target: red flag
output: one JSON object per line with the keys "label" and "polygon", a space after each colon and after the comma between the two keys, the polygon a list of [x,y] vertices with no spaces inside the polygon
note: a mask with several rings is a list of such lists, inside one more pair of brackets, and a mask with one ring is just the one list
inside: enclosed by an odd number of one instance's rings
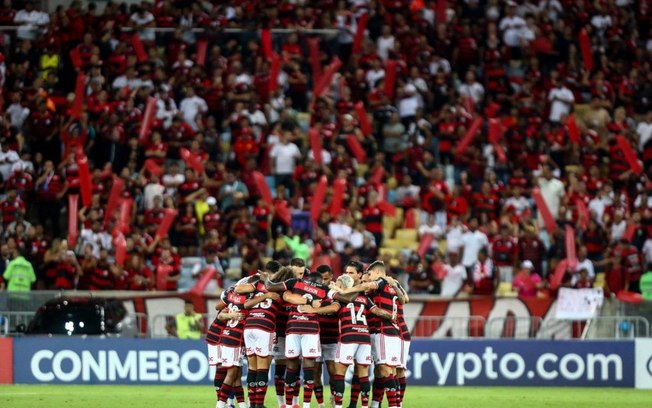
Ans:
{"label": "red flag", "polygon": [[477,133],[480,129],[483,123],[483,118],[477,117],[471,125],[463,137],[458,144],[456,148],[456,155],[460,156],[466,151],[467,147],[471,144]]}
{"label": "red flag", "polygon": [[368,20],[368,13],[365,12],[358,18],[356,31],[352,48],[352,53],[356,55],[360,53],[363,39],[364,39],[364,32],[365,32]]}
{"label": "red flag", "polygon": [[633,173],[639,175],[643,172],[643,168],[634,152],[629,143],[622,135],[616,136],[616,141],[618,145],[630,167]]}
{"label": "red flag", "polygon": [[394,60],[388,60],[386,65],[385,82],[385,88],[384,90],[390,100],[394,98],[395,85],[396,77],[396,71],[398,63]]}
{"label": "red flag", "polygon": [[420,257],[423,258],[427,252],[431,245],[433,240],[434,239],[432,234],[427,234],[423,236],[422,236],[420,240],[417,252]]}
{"label": "red flag", "polygon": [[178,213],[177,209],[168,209],[170,208],[164,210],[164,216],[157,230],[156,235],[160,240],[166,237]]}
{"label": "red flag", "polygon": [[195,284],[190,291],[190,293],[200,296],[204,294],[205,289],[212,280],[216,280],[218,276],[217,271],[214,266],[208,266],[202,270],[200,276]]}
{"label": "red flag", "polygon": [[505,152],[502,146],[498,143],[494,143],[493,146],[495,150],[498,160],[503,163],[507,162],[507,157]]}
{"label": "red flag", "polygon": [[434,272],[437,279],[441,281],[442,280],[447,276],[447,270],[444,266],[443,262],[439,261],[435,261],[437,262],[434,262],[432,267]]}
{"label": "red flag", "polygon": [[365,136],[369,137],[372,132],[372,127],[368,117],[367,112],[364,105],[362,101],[355,104],[355,111],[358,117],[358,121],[362,132]]}
{"label": "red flag", "polygon": [[119,209],[118,228],[121,233],[128,234],[130,230],[131,208],[132,210],[133,199],[125,198],[120,201]]}
{"label": "red flag", "polygon": [[631,243],[637,230],[640,228],[640,224],[629,224],[626,229],[622,237]]}
{"label": "red flag", "polygon": [[148,145],[150,129],[155,117],[157,108],[157,102],[156,98],[152,97],[148,97],[145,111],[141,125],[138,139],[140,145]]}
{"label": "red flag", "polygon": [[333,193],[332,200],[330,208],[330,213],[333,217],[337,217],[340,213],[343,207],[344,196],[346,185],[346,180],[339,178],[334,181],[333,188]]}
{"label": "red flag", "polygon": [[381,201],[377,204],[379,209],[383,212],[383,214],[387,215],[391,217],[395,217],[397,212],[396,211],[396,207],[390,203],[386,201],[382,200],[384,201]]}
{"label": "red flag", "polygon": [[579,42],[585,70],[590,73],[593,69],[594,66],[593,57],[590,41],[587,31],[585,29],[581,29],[579,36]]}
{"label": "red flag", "polygon": [[271,58],[272,52],[273,52],[271,31],[268,29],[262,29],[261,32],[261,46],[263,54],[267,59]]}
{"label": "red flag", "polygon": [[567,127],[568,133],[570,139],[573,143],[578,144],[580,141],[580,132],[576,122],[575,116],[574,115],[570,115],[567,119],[565,123]]}
{"label": "red flag", "polygon": [[320,41],[319,37],[312,37],[307,40],[308,44],[310,61],[312,73],[313,82],[317,83],[321,77],[322,74],[321,69],[320,46]]}
{"label": "red flag", "polygon": [[197,46],[196,61],[197,65],[204,66],[205,64],[206,57],[207,51],[208,41],[204,39],[197,41]]}
{"label": "red flag", "polygon": [[567,259],[563,259],[559,261],[559,262],[553,274],[550,279],[551,289],[555,290],[560,286],[563,280],[565,274],[569,266]]}
{"label": "red flag", "polygon": [[144,168],[152,175],[160,176],[163,172],[163,169],[157,164],[155,160],[150,158],[146,160],[144,164]]}
{"label": "red flag", "polygon": [[68,233],[67,240],[69,248],[75,248],[77,240],[78,234],[78,203],[79,195],[75,194],[69,194],[68,197]]}
{"label": "red flag", "polygon": [[267,204],[273,205],[273,197],[265,178],[263,174],[259,172],[253,172],[252,176],[262,198]]}
{"label": "red flag", "polygon": [[566,257],[568,264],[571,269],[575,269],[577,265],[576,246],[576,241],[574,228],[567,224],[565,232]]}
{"label": "red flag", "polygon": [[551,234],[555,230],[556,226],[556,222],[549,209],[538,187],[532,190],[532,195],[534,199],[538,209],[544,221],[547,231]]}
{"label": "red flag", "polygon": [[75,95],[70,114],[72,118],[77,119],[81,117],[84,102],[85,94],[85,75],[82,71],[78,71],[75,89]]}
{"label": "red flag", "polygon": [[410,5],[410,10],[413,11],[419,11],[425,7],[424,0],[413,0]]}
{"label": "red flag", "polygon": [[366,163],[366,153],[359,142],[355,136],[355,135],[350,134],[347,139],[347,143],[352,152],[359,164]]}
{"label": "red flag", "polygon": [[281,58],[277,53],[272,53],[270,60],[270,65],[269,88],[270,95],[278,89],[278,77],[280,72],[281,64]]}
{"label": "red flag", "polygon": [[488,136],[489,142],[493,144],[498,143],[501,139],[503,135],[504,129],[500,120],[495,118],[491,118],[488,122]]}
{"label": "red flag", "polygon": [[578,214],[578,222],[580,229],[584,230],[587,228],[590,216],[588,209],[584,201],[579,198],[576,202],[576,206]]}
{"label": "red flag", "polygon": [[89,172],[88,158],[84,155],[80,155],[77,159],[78,169],[79,173],[80,189],[82,201],[83,206],[89,208],[92,202],[92,188],[90,170]]}
{"label": "red flag", "polygon": [[80,51],[78,47],[74,47],[70,52],[71,63],[75,69],[80,69],[82,65],[82,60]]}
{"label": "red flag", "polygon": [[341,60],[336,56],[326,69],[326,70],[319,80],[315,84],[313,93],[315,98],[320,97],[323,92],[330,86],[332,79],[334,75],[340,68],[342,64]]}
{"label": "red flag", "polygon": [[501,107],[500,105],[494,102],[491,102],[485,109],[485,115],[486,117],[491,118],[495,117],[499,111],[500,111]]}
{"label": "red flag", "polygon": [[323,163],[322,150],[322,143],[320,134],[318,130],[314,128],[310,128],[308,131],[309,136],[312,150],[315,162],[320,165]]}
{"label": "red flag", "polygon": [[418,228],[417,227],[416,220],[417,214],[417,210],[414,208],[410,208],[410,209],[406,211],[405,216],[404,224],[403,228],[412,229]]}
{"label": "red flag", "polygon": [[328,186],[328,181],[326,176],[322,176],[319,181],[316,188],[311,205],[311,219],[315,222],[317,222],[321,216],[323,203],[325,199],[326,193]]}
{"label": "red flag", "polygon": [[383,166],[379,165],[373,172],[370,179],[370,182],[374,184],[381,184],[385,174],[385,170]]}
{"label": "red flag", "polygon": [[114,213],[118,206],[120,198],[124,190],[125,186],[124,181],[120,178],[114,175],[112,185],[106,207],[104,221],[105,226],[113,219]]}
{"label": "red flag", "polygon": [[437,1],[436,10],[436,15],[437,23],[440,24],[446,24],[447,22],[447,4],[446,0],[439,0]]}
{"label": "red flag", "polygon": [[118,266],[123,267],[126,260],[126,256],[127,248],[126,241],[123,234],[119,233],[117,237],[116,237],[114,241],[115,248],[115,261]]}
{"label": "red flag", "polygon": [[134,33],[131,39],[132,46],[137,57],[138,61],[142,63],[147,61],[148,60],[148,56],[143,45],[138,33]]}
{"label": "red flag", "polygon": [[181,148],[180,153],[181,157],[188,166],[200,174],[204,174],[204,166],[201,160],[197,156],[193,154],[186,148]]}
{"label": "red flag", "polygon": [[290,209],[289,209],[286,201],[282,200],[283,201],[277,201],[275,207],[276,216],[281,220],[288,226],[291,226],[291,213]]}
{"label": "red flag", "polygon": [[475,112],[475,103],[472,98],[471,96],[467,96],[464,100],[464,106],[467,112],[471,115],[473,115]]}

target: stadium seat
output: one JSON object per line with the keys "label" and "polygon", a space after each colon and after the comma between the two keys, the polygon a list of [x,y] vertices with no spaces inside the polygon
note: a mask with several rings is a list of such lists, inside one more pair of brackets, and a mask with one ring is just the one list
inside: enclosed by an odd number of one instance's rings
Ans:
{"label": "stadium seat", "polygon": [[356,173],[357,177],[364,178],[369,168],[369,167],[367,164],[363,163],[358,165],[356,169]]}
{"label": "stadium seat", "polygon": [[393,258],[397,257],[397,256],[400,251],[399,249],[392,247],[381,247],[379,251],[380,256],[382,257],[387,254]]}
{"label": "stadium seat", "polygon": [[595,279],[593,286],[595,288],[600,288],[604,287],[605,281],[605,273],[603,272],[596,274]]}
{"label": "stadium seat", "polygon": [[396,230],[395,236],[397,240],[400,240],[408,242],[418,242],[418,234],[416,229],[410,228],[402,228]]}
{"label": "stadium seat", "polygon": [[501,282],[499,285],[498,292],[498,296],[513,296],[517,294],[513,290],[512,283],[510,282]]}

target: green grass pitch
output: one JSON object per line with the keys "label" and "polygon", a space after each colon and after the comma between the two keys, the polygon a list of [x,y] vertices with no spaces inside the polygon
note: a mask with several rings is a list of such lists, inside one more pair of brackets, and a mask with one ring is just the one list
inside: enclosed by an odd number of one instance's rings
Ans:
{"label": "green grass pitch", "polygon": [[[587,407],[648,408],[652,406],[652,391],[606,388],[542,388],[498,387],[494,388],[462,387],[409,387],[404,408],[467,407],[471,408],[540,407],[565,407],[576,408]],[[164,408],[200,407],[215,407],[214,393],[210,386],[134,386],[42,385],[30,386],[18,385],[0,386],[0,408],[29,408],[36,407],[59,408]],[[268,393],[266,404],[268,408],[277,408],[273,387]],[[317,406],[313,400],[313,407]]]}

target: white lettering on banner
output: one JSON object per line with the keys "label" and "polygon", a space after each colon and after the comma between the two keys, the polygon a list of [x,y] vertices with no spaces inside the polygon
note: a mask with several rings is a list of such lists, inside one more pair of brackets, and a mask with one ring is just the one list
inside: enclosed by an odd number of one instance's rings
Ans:
{"label": "white lettering on banner", "polygon": [[95,352],[84,350],[79,353],[71,350],[62,350],[55,353],[50,350],[40,350],[33,354],[30,362],[31,374],[38,382],[50,382],[54,381],[69,382],[80,381],[84,382],[101,381],[115,382],[121,380],[128,380],[132,382],[154,382],[158,381],[170,383],[182,380],[196,383],[207,379],[209,368],[206,356],[200,350],[189,350],[180,355],[174,350],[153,350],[129,351],[122,359],[115,350],[100,350]]}
{"label": "white lettering on banner", "polygon": [[106,366],[106,351],[99,351],[97,354],[98,357],[96,361],[93,354],[89,351],[82,351],[82,360],[84,363],[82,366],[82,381],[91,381],[91,376],[90,372],[92,371],[99,381],[106,381],[106,377],[107,377],[105,368]]}
{"label": "white lettering on banner", "polygon": [[[437,385],[453,385],[448,382],[451,377],[451,368],[455,366],[455,372],[453,380],[456,385],[464,385],[471,381],[481,377],[490,380],[501,380],[540,379],[546,381],[552,381],[561,378],[567,381],[597,380],[604,381],[623,381],[623,363],[621,355],[613,354],[589,353],[585,355],[574,353],[559,354],[545,353],[541,354],[529,371],[524,357],[514,352],[509,352],[503,355],[497,354],[492,347],[485,347],[483,354],[472,352],[450,352],[446,353],[426,352],[415,352],[412,356],[412,365],[409,377],[419,381],[425,377],[424,366],[430,360],[435,373]],[[650,358],[650,377],[652,380],[652,354]]]}
{"label": "white lettering on banner", "polygon": [[55,379],[54,375],[51,371],[45,372],[41,371],[40,362],[45,359],[51,360],[54,355],[53,351],[47,350],[40,350],[33,355],[31,361],[30,365],[31,371],[33,375],[38,381],[43,382],[49,382]]}
{"label": "white lettering on banner", "polygon": [[122,363],[117,351],[111,350],[110,349],[108,359],[108,375],[109,381],[114,381],[117,379],[124,379],[129,378],[130,381],[137,381],[137,352],[132,350],[127,353],[127,356]]}
{"label": "white lettering on banner", "polygon": [[635,370],[635,387],[639,389],[652,389],[652,339],[641,339],[635,339],[635,359],[636,363]]}

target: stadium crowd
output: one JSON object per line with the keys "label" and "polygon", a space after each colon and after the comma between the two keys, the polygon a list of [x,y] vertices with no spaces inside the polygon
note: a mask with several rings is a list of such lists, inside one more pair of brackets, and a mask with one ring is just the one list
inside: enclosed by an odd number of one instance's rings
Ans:
{"label": "stadium crowd", "polygon": [[[73,2],[47,15],[36,3],[5,0],[0,8],[0,25],[17,27],[3,30],[0,59],[3,116],[0,128],[0,176],[2,180],[0,269],[10,270],[11,260],[29,261],[37,273],[34,288],[83,289],[177,290],[182,257],[201,256],[201,266],[216,266],[223,286],[256,272],[271,258],[285,263],[298,256],[310,265],[331,264],[337,277],[351,260],[369,263],[380,257],[411,293],[455,294],[496,292],[500,281],[509,282],[523,296],[545,296],[552,273],[568,255],[564,227],[571,224],[576,238],[577,267],[565,269],[562,286],[591,287],[599,275],[609,294],[625,289],[640,291],[639,281],[652,262],[652,46],[649,2],[628,0],[456,1],[367,0],[161,1],[129,5],[109,1],[100,13],[94,3]],[[68,196],[81,194],[80,162],[88,159],[93,197],[89,205],[70,212]],[[329,187],[313,224],[309,216],[322,175]],[[343,63],[318,97],[312,92],[338,57]],[[537,188],[555,223],[548,228],[532,197]],[[169,209],[179,211],[168,235],[156,234]],[[122,182],[118,211],[107,213],[113,184]],[[617,136],[622,136],[642,165],[642,172],[632,165]],[[290,29],[272,36],[272,50],[267,49],[261,29]],[[480,117],[480,131],[464,149],[460,143]],[[83,73],[83,104],[75,108],[78,73]],[[271,203],[257,181],[257,171],[263,174],[273,196]],[[150,123],[145,116],[149,97],[155,98],[155,117]],[[126,246],[126,259],[116,263],[116,246]],[[362,20],[367,23],[359,47],[355,38]],[[434,238],[428,248],[419,248],[427,235]],[[343,203],[336,202],[338,186],[343,186]]]}

